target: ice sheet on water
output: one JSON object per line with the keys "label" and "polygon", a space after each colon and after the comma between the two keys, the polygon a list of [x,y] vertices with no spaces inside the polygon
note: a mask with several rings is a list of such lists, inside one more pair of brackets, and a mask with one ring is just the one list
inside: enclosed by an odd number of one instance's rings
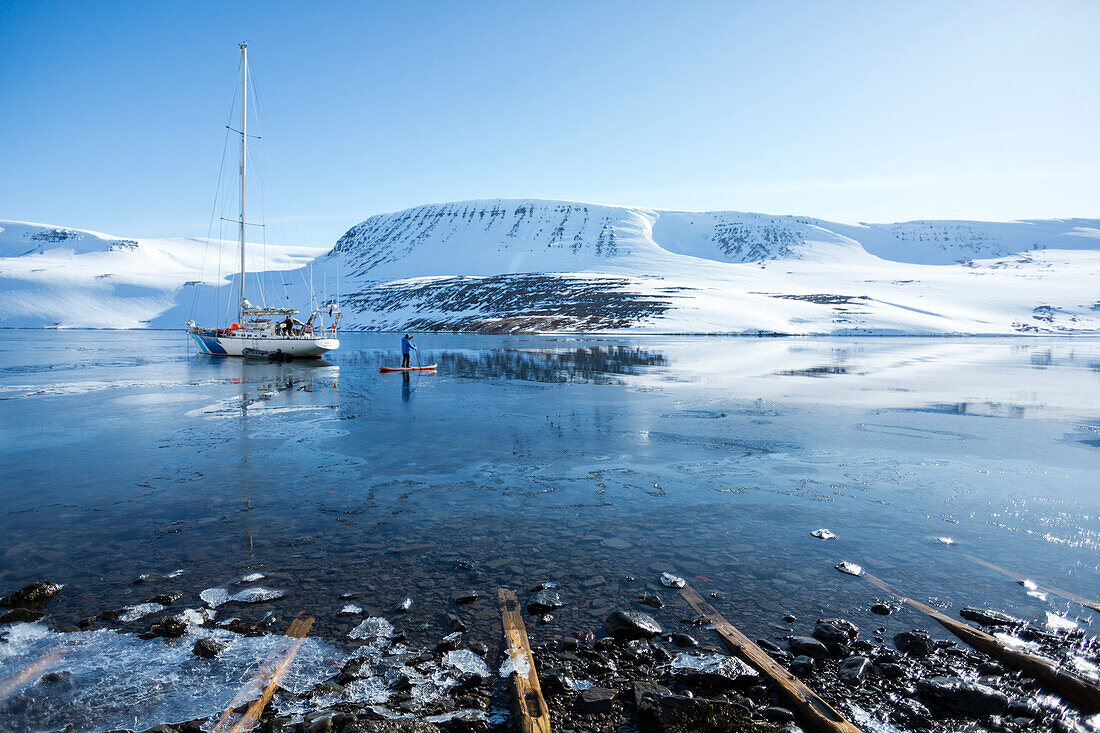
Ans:
{"label": "ice sheet on water", "polygon": [[394,632],[394,626],[384,618],[380,617],[369,617],[361,622],[358,626],[351,630],[348,634],[350,638],[368,640],[387,639],[393,636]]}
{"label": "ice sheet on water", "polygon": [[832,532],[825,528],[820,528],[809,533],[814,537],[825,540],[833,539],[837,536]]}
{"label": "ice sheet on water", "polygon": [[472,674],[488,679],[492,676],[488,666],[484,660],[471,650],[462,649],[448,652],[443,656],[443,663],[458,670],[463,673]]}
{"label": "ice sheet on water", "polygon": [[1078,624],[1074,621],[1058,614],[1046,611],[1046,624],[1050,629],[1057,630],[1071,630],[1077,628]]}
{"label": "ice sheet on water", "polygon": [[229,598],[229,594],[227,590],[223,588],[209,588],[200,592],[199,596],[202,601],[212,608],[216,608],[227,601]]}
{"label": "ice sheet on water", "polygon": [[267,576],[262,573],[255,572],[246,575],[241,578],[240,582],[244,583],[248,583],[257,581],[265,578]]}
{"label": "ice sheet on water", "polygon": [[522,650],[508,649],[508,656],[502,663],[499,669],[500,678],[509,678],[514,672],[518,677],[527,678],[530,674],[531,668],[525,653]]}
{"label": "ice sheet on water", "polygon": [[[71,723],[78,730],[90,733],[121,728],[143,730],[159,723],[177,723],[221,713],[240,689],[252,686],[246,692],[257,697],[261,688],[254,680],[260,664],[281,659],[297,640],[280,635],[243,637],[221,629],[190,629],[180,640],[144,639],[107,629],[59,634],[37,624],[12,625],[5,641],[0,641],[0,679],[5,679],[37,662],[41,665],[34,674],[12,688],[10,696],[0,702],[0,719],[14,730],[57,730]],[[282,680],[281,687],[299,695],[338,671],[344,657],[338,650],[314,639],[305,639]],[[228,646],[216,660],[203,660],[191,653],[195,641],[209,635]],[[63,690],[40,679],[49,672],[68,673]]]}
{"label": "ice sheet on water", "polygon": [[285,592],[260,586],[254,586],[242,590],[228,597],[228,601],[244,603],[255,603],[268,601],[280,598],[284,596]]}
{"label": "ice sheet on water", "polygon": [[119,620],[123,622],[130,622],[141,618],[164,610],[165,606],[158,603],[143,603],[132,606],[125,607],[119,616]]}

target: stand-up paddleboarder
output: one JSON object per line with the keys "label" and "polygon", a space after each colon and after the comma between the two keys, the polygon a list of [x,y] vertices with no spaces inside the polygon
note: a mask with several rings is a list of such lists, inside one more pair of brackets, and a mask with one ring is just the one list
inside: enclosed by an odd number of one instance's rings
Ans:
{"label": "stand-up paddleboarder", "polygon": [[409,368],[410,364],[410,354],[412,350],[416,350],[417,347],[413,346],[411,342],[414,337],[408,334],[405,334],[401,341],[402,359],[402,368]]}

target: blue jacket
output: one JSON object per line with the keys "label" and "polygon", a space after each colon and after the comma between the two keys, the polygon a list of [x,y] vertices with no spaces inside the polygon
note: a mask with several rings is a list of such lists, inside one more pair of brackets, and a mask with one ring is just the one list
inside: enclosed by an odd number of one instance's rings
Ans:
{"label": "blue jacket", "polygon": [[414,348],[408,338],[403,337],[401,343],[402,354],[409,354],[412,348]]}

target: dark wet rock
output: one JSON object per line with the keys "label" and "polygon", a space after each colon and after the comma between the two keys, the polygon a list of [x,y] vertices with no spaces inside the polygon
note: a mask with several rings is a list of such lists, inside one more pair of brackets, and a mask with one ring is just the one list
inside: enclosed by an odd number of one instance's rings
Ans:
{"label": "dark wet rock", "polygon": [[373,720],[358,719],[343,728],[339,733],[441,733],[442,729],[437,725],[413,719]]}
{"label": "dark wet rock", "polygon": [[818,619],[817,624],[826,624],[841,630],[845,632],[850,639],[855,639],[858,635],[859,631],[859,627],[847,619],[837,618],[828,618],[826,619]]}
{"label": "dark wet rock", "polygon": [[1024,621],[995,610],[987,609],[981,609],[967,606],[961,609],[959,613],[962,618],[978,623],[983,626],[991,627],[1014,626],[1022,626]]}
{"label": "dark wet rock", "polygon": [[850,637],[847,632],[828,623],[819,623],[812,633],[813,638],[827,644],[831,643],[847,645]]}
{"label": "dark wet rock", "polygon": [[699,641],[689,634],[681,633],[677,633],[672,635],[672,643],[681,648],[694,648],[699,646]]}
{"label": "dark wet rock", "polygon": [[814,660],[810,657],[805,655],[801,655],[794,658],[789,665],[790,672],[800,677],[805,677],[814,674]]}
{"label": "dark wet rock", "polygon": [[783,620],[787,623],[792,623],[797,621],[797,617],[793,614],[788,613],[784,615]]}
{"label": "dark wet rock", "polygon": [[468,644],[468,648],[476,654],[484,658],[489,652],[489,648],[484,642],[473,642]]}
{"label": "dark wet rock", "polygon": [[660,635],[663,631],[660,625],[649,615],[641,612],[620,610],[614,612],[607,617],[604,626],[607,633],[613,637],[623,639],[636,639],[653,638]]}
{"label": "dark wet rock", "polygon": [[454,632],[444,637],[436,646],[437,651],[450,651],[457,650],[461,644],[462,632]]}
{"label": "dark wet rock", "polygon": [[638,597],[637,602],[641,604],[652,608],[659,609],[663,607],[664,603],[660,596],[654,593],[645,593]]}
{"label": "dark wet rock", "polygon": [[886,603],[879,602],[872,605],[870,610],[875,614],[884,616],[889,615],[896,610],[894,607]]}
{"label": "dark wet rock", "polygon": [[897,679],[903,677],[906,673],[906,668],[898,663],[888,662],[876,665],[876,668],[883,677],[887,679]]}
{"label": "dark wet rock", "polygon": [[839,680],[846,684],[855,686],[860,684],[871,668],[871,662],[867,657],[859,656],[854,656],[846,659],[840,664],[837,675]]}
{"label": "dark wet rock", "polygon": [[609,713],[613,708],[615,698],[617,693],[612,689],[593,687],[581,692],[578,698],[578,706],[581,712],[586,714],[605,713]]}
{"label": "dark wet rock", "polygon": [[36,681],[35,685],[55,687],[71,685],[72,677],[71,671],[67,670],[60,670],[47,673],[43,675]]}
{"label": "dark wet rock", "polygon": [[821,642],[811,637],[801,636],[793,636],[788,642],[788,647],[791,653],[797,656],[802,655],[808,656],[817,660],[829,658],[830,654],[828,648]]}
{"label": "dark wet rock", "polygon": [[183,597],[183,593],[179,592],[168,592],[166,593],[155,594],[146,599],[146,603],[155,603],[166,606],[170,605],[181,599]]}
{"label": "dark wet rock", "polygon": [[527,606],[528,613],[534,616],[544,616],[563,606],[563,602],[558,591],[551,589],[545,589],[538,592],[529,602]]}
{"label": "dark wet rock", "polygon": [[467,626],[457,615],[450,613],[444,613],[443,617],[445,625],[452,631],[463,632],[467,630]]}
{"label": "dark wet rock", "polygon": [[149,629],[150,634],[167,638],[178,638],[183,636],[187,632],[188,624],[182,619],[176,616],[172,616],[154,622]]}
{"label": "dark wet rock", "polygon": [[44,617],[46,613],[22,607],[18,607],[0,616],[0,623],[10,623],[33,622]]}
{"label": "dark wet rock", "polygon": [[940,706],[956,712],[974,716],[995,715],[1003,713],[1009,704],[1005,694],[988,686],[956,677],[941,676],[916,681],[917,692],[924,698]]}
{"label": "dark wet rock", "polygon": [[765,719],[779,723],[788,723],[794,721],[794,714],[789,710],[785,708],[776,706],[771,706],[763,709],[761,713]]}
{"label": "dark wet rock", "polygon": [[166,724],[160,724],[144,730],[142,733],[179,733],[181,728]]}
{"label": "dark wet rock", "polygon": [[930,711],[919,701],[911,697],[902,697],[895,704],[889,715],[891,721],[897,724],[917,729],[923,729],[930,728],[933,723]]}
{"label": "dark wet rock", "polygon": [[205,659],[215,659],[227,646],[226,644],[219,642],[211,637],[205,637],[196,641],[192,650],[195,655]]}
{"label": "dark wet rock", "polygon": [[41,580],[30,584],[0,599],[0,605],[9,608],[24,608],[35,609],[47,603],[55,598],[63,587],[59,584],[48,581]]}
{"label": "dark wet rock", "polygon": [[638,727],[642,733],[727,733],[756,731],[763,730],[743,715],[743,707],[726,701],[680,695],[644,692],[640,696],[637,683],[635,689],[636,712]]}
{"label": "dark wet rock", "polygon": [[551,581],[543,581],[538,583],[530,589],[530,592],[535,593],[550,589],[551,590],[555,590],[559,588],[558,583]]}
{"label": "dark wet rock", "polygon": [[894,638],[895,645],[899,651],[903,652],[915,657],[921,658],[929,656],[935,650],[936,645],[926,632],[917,630],[898,633]]}
{"label": "dark wet rock", "polygon": [[756,644],[773,656],[782,653],[782,649],[768,639],[757,639]]}
{"label": "dark wet rock", "polygon": [[479,594],[475,591],[470,590],[462,593],[455,597],[455,603],[458,605],[465,605],[474,603],[479,598]]}

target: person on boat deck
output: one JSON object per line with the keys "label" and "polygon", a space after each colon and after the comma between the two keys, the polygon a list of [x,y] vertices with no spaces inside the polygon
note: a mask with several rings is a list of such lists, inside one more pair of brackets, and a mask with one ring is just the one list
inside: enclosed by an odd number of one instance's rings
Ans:
{"label": "person on boat deck", "polygon": [[285,335],[290,336],[293,331],[293,322],[289,314],[286,319],[283,323],[283,327]]}
{"label": "person on boat deck", "polygon": [[414,337],[406,333],[401,342],[402,356],[402,368],[409,368],[410,351],[418,348],[412,345],[411,341]]}

